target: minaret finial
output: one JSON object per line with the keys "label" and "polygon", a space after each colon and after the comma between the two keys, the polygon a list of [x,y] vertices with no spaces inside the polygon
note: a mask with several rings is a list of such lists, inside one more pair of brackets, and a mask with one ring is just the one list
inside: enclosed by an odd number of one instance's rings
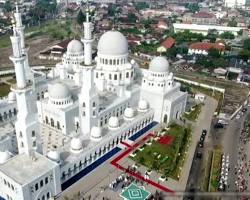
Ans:
{"label": "minaret finial", "polygon": [[89,1],[87,0],[86,3],[86,22],[89,22]]}
{"label": "minaret finial", "polygon": [[16,13],[19,13],[18,2],[17,1],[15,2],[16,8]]}

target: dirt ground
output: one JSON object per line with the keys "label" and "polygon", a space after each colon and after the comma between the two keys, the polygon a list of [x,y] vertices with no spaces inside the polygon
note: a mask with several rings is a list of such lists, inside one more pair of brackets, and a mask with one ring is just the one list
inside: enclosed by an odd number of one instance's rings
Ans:
{"label": "dirt ground", "polygon": [[[29,61],[30,65],[46,65],[55,64],[56,62],[57,61],[47,60],[41,60],[36,56],[40,53],[39,52],[50,46],[59,42],[59,41],[52,40],[47,36],[39,36],[41,37],[36,37],[26,41],[26,43],[29,47]],[[12,48],[10,47],[6,47],[8,48],[1,48],[0,51],[0,68],[8,67],[12,67],[13,65],[11,61],[9,60],[9,56],[12,55]]]}

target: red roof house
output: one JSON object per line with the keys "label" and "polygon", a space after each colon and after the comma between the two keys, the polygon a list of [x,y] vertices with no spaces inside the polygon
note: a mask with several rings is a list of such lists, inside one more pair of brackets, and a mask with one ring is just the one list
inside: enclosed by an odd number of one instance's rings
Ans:
{"label": "red roof house", "polygon": [[167,50],[168,49],[173,47],[175,43],[175,39],[171,37],[168,37],[166,40],[161,43],[161,46],[156,50],[159,52],[166,52]]}

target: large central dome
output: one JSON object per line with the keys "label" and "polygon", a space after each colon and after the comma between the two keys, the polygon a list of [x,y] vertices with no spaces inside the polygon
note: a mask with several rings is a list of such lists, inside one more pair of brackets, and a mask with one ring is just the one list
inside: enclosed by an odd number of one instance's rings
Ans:
{"label": "large central dome", "polygon": [[57,82],[59,83],[54,83],[54,84],[49,86],[48,91],[49,92],[49,96],[54,99],[65,99],[70,97],[70,93],[69,89],[65,84],[61,83]]}
{"label": "large central dome", "polygon": [[98,43],[98,53],[102,54],[103,55],[123,55],[128,53],[128,44],[127,40],[124,35],[117,31],[108,31],[102,35]]}

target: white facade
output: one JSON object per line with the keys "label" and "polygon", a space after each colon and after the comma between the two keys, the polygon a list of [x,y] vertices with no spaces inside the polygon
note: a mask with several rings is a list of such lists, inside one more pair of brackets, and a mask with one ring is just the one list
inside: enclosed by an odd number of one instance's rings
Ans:
{"label": "white facade", "polygon": [[230,8],[245,8],[246,4],[246,0],[225,0],[224,2],[224,6]]}
{"label": "white facade", "polygon": [[[92,24],[88,20],[84,23],[85,33],[83,40],[84,50],[81,42],[76,40],[71,41],[61,62],[56,65],[46,78],[42,73],[35,77],[33,82],[26,76],[27,70],[26,56],[22,51],[22,40],[21,33],[14,28],[14,34],[11,38],[13,49],[13,56],[10,57],[14,64],[17,82],[12,88],[13,92],[9,96],[7,104],[14,105],[13,112],[18,110],[15,124],[16,138],[16,144],[12,144],[7,137],[0,139],[0,196],[6,199],[43,200],[55,196],[65,189],[74,176],[113,149],[120,143],[144,128],[151,125],[153,121],[168,123],[173,120],[179,119],[185,109],[187,94],[180,91],[180,84],[173,81],[173,74],[169,72],[169,63],[164,57],[156,57],[151,61],[149,70],[141,70],[135,62],[128,59],[128,42],[122,34],[116,31],[109,31],[102,35],[98,43],[98,54],[93,62],[92,57],[92,43],[93,39],[91,31]],[[12,132],[2,132],[4,136],[14,137]]]}
{"label": "white facade", "polygon": [[245,28],[239,27],[229,27],[225,26],[207,25],[189,24],[185,24],[175,23],[173,24],[174,30],[174,32],[176,32],[188,30],[191,32],[196,33],[200,33],[204,35],[207,35],[209,30],[215,30],[220,34],[228,31],[229,32],[230,32],[236,36],[237,36],[239,31],[242,30],[246,29]]}

